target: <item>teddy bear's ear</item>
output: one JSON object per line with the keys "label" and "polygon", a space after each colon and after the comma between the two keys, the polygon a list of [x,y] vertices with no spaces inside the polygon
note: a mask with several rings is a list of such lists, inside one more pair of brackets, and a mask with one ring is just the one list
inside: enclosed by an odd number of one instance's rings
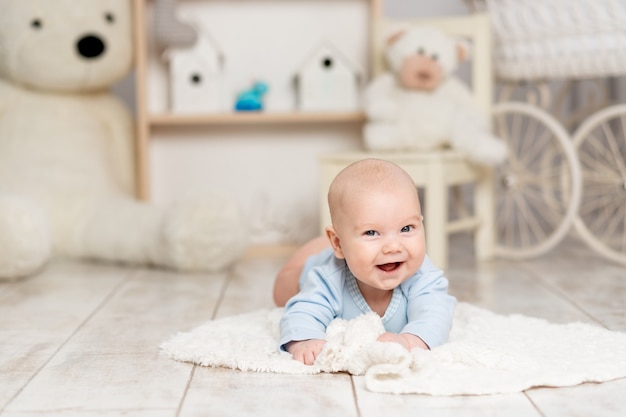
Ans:
{"label": "teddy bear's ear", "polygon": [[386,46],[389,47],[399,40],[402,36],[406,34],[410,28],[409,24],[396,22],[387,26],[385,30],[381,34]]}
{"label": "teddy bear's ear", "polygon": [[387,35],[386,40],[386,44],[387,46],[391,46],[393,44],[401,37],[406,33],[406,29],[401,29],[399,30],[394,32]]}
{"label": "teddy bear's ear", "polygon": [[457,39],[456,42],[457,61],[462,62],[470,58],[471,52],[471,47],[470,43],[466,40],[462,39]]}

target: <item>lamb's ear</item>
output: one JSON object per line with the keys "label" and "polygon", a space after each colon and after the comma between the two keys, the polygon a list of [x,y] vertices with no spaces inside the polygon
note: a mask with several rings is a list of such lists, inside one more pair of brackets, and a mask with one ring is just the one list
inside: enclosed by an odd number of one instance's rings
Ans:
{"label": "lamb's ear", "polygon": [[470,58],[471,52],[471,46],[469,42],[467,40],[463,39],[457,39],[456,42],[457,61],[462,62]]}

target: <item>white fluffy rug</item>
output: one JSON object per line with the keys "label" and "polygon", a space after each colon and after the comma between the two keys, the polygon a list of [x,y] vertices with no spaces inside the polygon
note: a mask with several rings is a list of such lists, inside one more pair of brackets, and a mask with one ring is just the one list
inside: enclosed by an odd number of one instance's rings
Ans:
{"label": "white fluffy rug", "polygon": [[371,391],[393,393],[414,393],[436,395],[476,395],[517,392],[533,387],[542,386],[562,387],[588,382],[600,382],[626,377],[626,334],[582,323],[562,325],[520,315],[502,316],[466,303],[458,303],[449,342],[430,351],[415,349],[410,353],[397,344],[377,342],[376,337],[384,331],[379,317],[372,313],[350,321],[336,320],[328,327],[326,346],[314,366],[306,366],[277,351],[278,325],[283,309],[261,310],[246,314],[211,321],[187,333],[179,333],[161,345],[162,351],[171,358],[204,366],[225,367],[245,371],[312,374],[322,372],[348,372],[355,375],[364,375],[367,388]]}

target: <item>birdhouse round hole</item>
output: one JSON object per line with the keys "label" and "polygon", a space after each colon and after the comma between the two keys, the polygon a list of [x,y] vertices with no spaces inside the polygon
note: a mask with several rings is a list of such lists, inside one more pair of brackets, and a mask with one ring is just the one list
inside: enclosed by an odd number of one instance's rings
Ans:
{"label": "birdhouse round hole", "polygon": [[328,69],[332,68],[333,64],[333,59],[330,57],[325,57],[322,61],[322,66],[327,69]]}
{"label": "birdhouse round hole", "polygon": [[196,73],[195,73],[191,75],[190,79],[193,85],[194,84],[199,84],[202,82],[202,78],[200,74]]}

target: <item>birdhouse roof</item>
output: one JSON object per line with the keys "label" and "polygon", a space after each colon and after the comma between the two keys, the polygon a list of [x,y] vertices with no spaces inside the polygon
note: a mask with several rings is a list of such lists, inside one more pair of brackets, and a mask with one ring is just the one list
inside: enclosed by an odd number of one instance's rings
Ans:
{"label": "birdhouse roof", "polygon": [[171,59],[174,54],[189,52],[190,53],[196,53],[202,50],[206,46],[210,46],[217,55],[219,62],[223,64],[224,58],[224,54],[219,44],[211,34],[207,30],[195,28],[198,35],[195,44],[189,47],[170,47],[165,50],[162,56],[167,61]]}
{"label": "birdhouse roof", "polygon": [[342,63],[352,71],[354,72],[357,77],[362,77],[363,71],[360,67],[349,58],[332,42],[326,39],[320,40],[296,69],[295,74],[295,78],[299,77],[305,68],[312,64],[314,58],[319,51],[323,49],[327,49]]}

